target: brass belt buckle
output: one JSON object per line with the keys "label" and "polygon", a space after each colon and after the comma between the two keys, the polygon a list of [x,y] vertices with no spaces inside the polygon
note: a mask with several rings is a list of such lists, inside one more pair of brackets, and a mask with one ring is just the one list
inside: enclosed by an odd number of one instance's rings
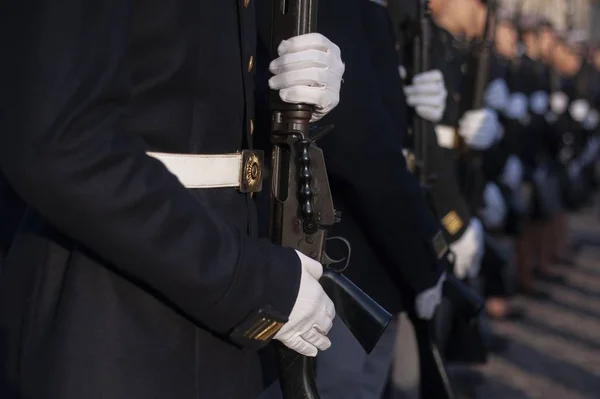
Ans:
{"label": "brass belt buckle", "polygon": [[263,182],[263,169],[264,153],[260,150],[242,150],[241,179],[239,189],[240,193],[255,193],[261,191]]}

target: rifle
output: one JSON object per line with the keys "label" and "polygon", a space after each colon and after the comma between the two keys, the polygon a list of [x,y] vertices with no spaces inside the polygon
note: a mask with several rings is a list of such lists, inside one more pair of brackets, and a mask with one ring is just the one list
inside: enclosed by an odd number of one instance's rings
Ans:
{"label": "rifle", "polygon": [[[415,329],[419,354],[421,382],[421,396],[426,399],[451,399],[455,396],[448,377],[443,358],[438,347],[431,322],[419,319],[411,311],[409,315]],[[424,192],[430,193],[431,185],[437,177],[430,171],[428,157],[429,139],[434,129],[429,122],[414,113],[413,118],[413,131],[415,154],[414,167]],[[429,0],[418,0],[417,7],[417,31],[413,39],[413,75],[430,70],[430,60],[431,28],[429,16]],[[443,289],[443,294],[452,304],[458,314],[466,320],[470,321],[474,320],[481,310],[483,305],[480,297],[469,287],[450,274],[444,284]]]}
{"label": "rifle", "polygon": [[[313,110],[312,106],[304,104],[288,104],[280,100],[278,93],[272,93],[271,99],[272,119],[271,143],[273,143],[270,235],[273,242],[282,246],[291,247],[320,262],[325,266],[320,282],[327,294],[335,304],[336,312],[366,352],[370,353],[390,321],[392,316],[376,302],[331,266],[344,261],[349,262],[350,248],[348,241],[337,237],[327,238],[325,227],[340,221],[341,214],[335,211],[329,185],[323,152],[314,142],[333,129],[326,128],[316,132],[311,128],[310,121]],[[275,0],[273,9],[272,42],[273,55],[277,55],[277,47],[282,40],[316,31],[317,0]],[[312,358],[303,356],[277,343],[277,365],[284,399],[304,398],[319,399],[314,377],[314,363]],[[327,239],[340,239],[348,245],[349,253],[347,259],[333,260],[326,255],[325,248]]]}

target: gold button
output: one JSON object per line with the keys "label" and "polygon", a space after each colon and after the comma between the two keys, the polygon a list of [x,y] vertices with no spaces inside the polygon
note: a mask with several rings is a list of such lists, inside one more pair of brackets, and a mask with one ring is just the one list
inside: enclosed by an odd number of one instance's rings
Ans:
{"label": "gold button", "polygon": [[250,130],[250,134],[252,135],[254,131],[254,126],[253,119],[250,119],[249,124]]}
{"label": "gold button", "polygon": [[249,5],[249,0],[244,0],[244,4],[243,2],[245,8],[247,8]]}
{"label": "gold button", "polygon": [[248,71],[252,71],[253,67],[253,56],[250,56],[248,62]]}

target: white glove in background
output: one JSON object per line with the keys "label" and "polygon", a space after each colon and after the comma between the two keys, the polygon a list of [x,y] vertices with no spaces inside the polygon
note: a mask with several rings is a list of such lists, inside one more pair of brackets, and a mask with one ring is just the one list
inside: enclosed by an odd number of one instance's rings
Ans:
{"label": "white glove in background", "polygon": [[270,89],[279,90],[279,95],[282,100],[288,103],[304,103],[314,105],[315,109],[311,122],[317,121],[333,109],[339,102],[339,94],[343,75],[345,67],[342,61],[339,47],[324,36],[317,33],[310,33],[285,40],[281,42],[278,48],[279,57],[271,62],[269,69],[274,75],[269,81]]}
{"label": "white glove in background", "polygon": [[593,109],[591,109],[587,116],[584,120],[582,124],[585,129],[590,131],[595,129],[597,128],[600,121],[600,114],[597,110]]}
{"label": "white glove in background", "polygon": [[399,67],[398,65],[398,71],[400,76],[403,81],[405,80],[407,76],[407,72],[404,66],[400,65]]}
{"label": "white glove in background", "polygon": [[522,179],[523,175],[523,167],[522,163],[518,157],[514,155],[510,155],[507,160],[500,178],[501,182],[511,189],[513,192],[517,190]]}
{"label": "white glove in background", "polygon": [[324,271],[321,264],[301,253],[296,251],[301,261],[302,267],[300,286],[297,298],[289,317],[288,321],[278,332],[274,337],[289,348],[303,355],[312,357],[316,356],[319,350],[323,351],[331,347],[331,342],[326,336],[332,327],[335,314],[334,304],[324,291],[318,281]]}
{"label": "white glove in background", "polygon": [[484,251],[484,234],[483,227],[478,219],[474,217],[470,220],[469,226],[462,236],[456,241],[449,246],[454,255],[455,259],[454,270],[455,275],[460,279],[467,277],[473,278],[478,275],[481,267],[481,262]]}
{"label": "white glove in background", "polygon": [[561,92],[555,92],[550,95],[550,107],[553,113],[557,115],[562,115],[566,110],[568,106],[569,101],[568,97],[565,93]]}
{"label": "white glove in background", "polygon": [[411,85],[404,87],[404,92],[406,96],[407,105],[414,107],[417,114],[424,119],[434,123],[438,122],[442,118],[446,104],[447,91],[444,82],[443,74],[438,70],[432,70],[416,75],[413,79]]}
{"label": "white glove in background", "polygon": [[569,112],[574,121],[583,122],[587,116],[589,112],[590,108],[589,103],[585,100],[579,99],[574,101],[573,101],[569,107]]}
{"label": "white glove in background", "polygon": [[434,315],[437,308],[441,302],[442,298],[443,283],[446,279],[446,273],[444,272],[434,287],[428,289],[417,295],[415,302],[415,310],[418,317],[423,320],[430,320]]}
{"label": "white glove in background", "polygon": [[488,148],[498,139],[501,129],[496,112],[488,108],[467,111],[459,121],[459,133],[468,146],[476,150],[483,150]]}
{"label": "white glove in background", "polygon": [[544,91],[537,91],[532,93],[530,97],[530,108],[534,114],[539,115],[544,115],[548,111],[549,99],[548,93]]}
{"label": "white glove in background", "polygon": [[488,182],[484,189],[484,199],[485,205],[481,212],[482,217],[485,227],[492,229],[499,228],[502,224],[506,216],[507,210],[506,204],[499,188],[494,182]]}
{"label": "white glove in background", "polygon": [[504,114],[507,118],[515,120],[522,120],[527,114],[529,102],[527,97],[525,94],[518,92],[511,94],[504,110]]}
{"label": "white glove in background", "polygon": [[484,96],[484,101],[487,106],[493,109],[497,110],[501,110],[505,108],[507,104],[509,97],[510,92],[506,83],[504,79],[498,78],[488,84],[485,91]]}
{"label": "white glove in background", "polygon": [[454,148],[456,136],[455,138],[455,130],[453,127],[446,125],[435,125],[434,127],[435,133],[436,131],[437,142],[440,147],[450,149]]}

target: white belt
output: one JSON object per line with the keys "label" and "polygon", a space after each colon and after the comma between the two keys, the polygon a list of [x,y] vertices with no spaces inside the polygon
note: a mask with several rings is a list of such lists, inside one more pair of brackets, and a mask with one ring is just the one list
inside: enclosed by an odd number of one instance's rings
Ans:
{"label": "white belt", "polygon": [[238,188],[244,192],[259,191],[262,181],[261,160],[255,152],[245,152],[225,154],[181,154],[150,152],[146,154],[163,163],[168,170],[178,178],[182,185],[188,188]]}

